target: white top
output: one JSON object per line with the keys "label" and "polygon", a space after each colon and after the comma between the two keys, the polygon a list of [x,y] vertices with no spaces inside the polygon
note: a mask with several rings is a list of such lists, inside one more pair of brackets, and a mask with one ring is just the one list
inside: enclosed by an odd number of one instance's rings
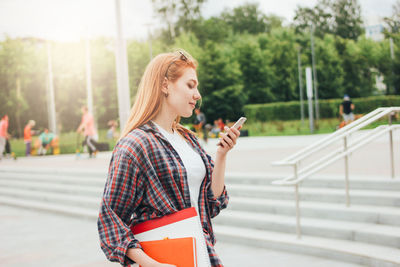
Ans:
{"label": "white top", "polygon": [[176,151],[180,157],[183,163],[187,173],[187,178],[189,186],[190,195],[192,206],[198,210],[198,201],[200,188],[203,180],[206,174],[206,170],[205,165],[201,157],[193,147],[187,143],[187,141],[176,131],[172,134],[168,132],[160,126],[153,121],[152,122],[156,125],[159,130],[167,139]]}

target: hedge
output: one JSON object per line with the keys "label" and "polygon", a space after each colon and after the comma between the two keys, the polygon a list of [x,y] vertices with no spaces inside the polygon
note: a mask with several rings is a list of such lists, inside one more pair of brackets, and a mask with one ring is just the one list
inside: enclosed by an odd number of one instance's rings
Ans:
{"label": "hedge", "polygon": [[[300,101],[293,101],[289,102],[279,102],[263,104],[252,104],[243,106],[245,115],[249,120],[254,121],[292,120],[296,120],[300,119]],[[380,107],[400,106],[400,96],[391,95],[389,96],[376,96],[352,99],[355,106],[354,114],[366,114]],[[339,116],[339,106],[343,100],[341,99],[325,99],[319,101],[320,114],[320,118],[334,118]],[[308,116],[308,105],[307,101],[304,101],[304,110],[306,119]]]}

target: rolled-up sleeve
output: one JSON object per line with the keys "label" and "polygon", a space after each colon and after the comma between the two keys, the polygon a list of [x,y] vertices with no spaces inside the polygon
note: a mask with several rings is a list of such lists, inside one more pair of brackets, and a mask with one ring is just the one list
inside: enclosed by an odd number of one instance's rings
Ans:
{"label": "rolled-up sleeve", "polygon": [[[227,207],[229,201],[229,197],[225,185],[223,191],[219,197],[215,197],[211,187],[211,180],[207,185],[207,201],[211,218],[215,217],[219,214],[221,210]],[[214,162],[211,157],[211,156],[207,154],[207,157],[210,163],[211,167],[212,171],[214,167]]]}
{"label": "rolled-up sleeve", "polygon": [[136,160],[124,149],[117,148],[114,152],[111,160],[106,184],[102,199],[98,220],[97,222],[101,248],[110,261],[119,262],[121,265],[126,266],[135,263],[126,256],[128,248],[140,248],[140,244],[134,237],[129,227],[132,216],[142,197],[143,192],[144,182],[141,178],[141,172]]}

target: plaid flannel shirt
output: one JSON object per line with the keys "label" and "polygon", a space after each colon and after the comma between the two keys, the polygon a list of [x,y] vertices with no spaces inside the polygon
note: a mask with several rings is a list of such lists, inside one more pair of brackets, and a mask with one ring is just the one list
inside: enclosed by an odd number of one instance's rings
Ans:
{"label": "plaid flannel shirt", "polygon": [[[135,262],[126,256],[128,248],[142,248],[129,228],[132,225],[173,213],[191,206],[190,195],[186,171],[181,159],[170,143],[158,130],[151,121],[146,124],[132,131],[118,142],[113,152],[99,214],[98,227],[101,247],[107,258],[111,261],[118,261],[124,266],[129,266]],[[215,198],[211,189],[211,182],[214,163],[211,158],[203,149],[194,135],[190,133],[184,133],[184,137],[187,141],[200,155],[206,167],[206,175],[201,185],[198,202],[199,206],[199,214],[212,266],[223,266],[214,249],[215,239],[210,219],[214,217],[228,204],[228,197],[225,187],[220,197]]]}

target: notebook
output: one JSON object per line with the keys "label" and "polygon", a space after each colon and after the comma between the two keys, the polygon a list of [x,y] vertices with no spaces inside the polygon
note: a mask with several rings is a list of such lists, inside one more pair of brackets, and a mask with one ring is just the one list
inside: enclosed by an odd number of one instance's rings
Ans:
{"label": "notebook", "polygon": [[211,267],[210,261],[202,228],[199,217],[195,208],[191,207],[156,219],[151,220],[132,226],[131,229],[135,237],[139,242],[148,241],[162,240],[166,238],[172,239],[179,238],[190,237],[194,238],[196,242],[197,262],[197,267]]}

